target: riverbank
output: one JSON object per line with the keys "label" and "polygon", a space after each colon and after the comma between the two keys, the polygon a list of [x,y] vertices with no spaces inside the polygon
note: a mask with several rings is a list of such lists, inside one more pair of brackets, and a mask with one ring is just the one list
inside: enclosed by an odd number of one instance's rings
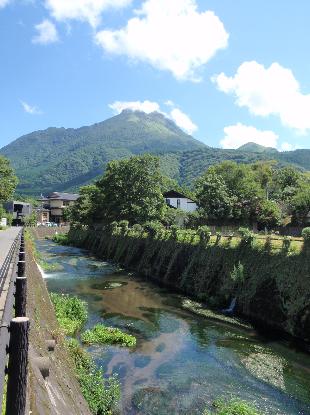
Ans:
{"label": "riverbank", "polygon": [[[32,245],[28,240],[26,243],[26,271],[28,287],[27,288],[27,315],[30,319],[29,375],[28,388],[29,405],[32,415],[58,415],[62,414],[71,415],[81,414],[82,415],[89,415],[91,414],[87,404],[82,395],[74,369],[74,365],[65,346],[65,339],[61,331],[55,315],[45,283],[33,255]],[[45,357],[50,368],[48,377],[44,378],[38,367],[38,363],[37,358]],[[56,340],[56,346],[54,351],[48,351],[47,340]]]}
{"label": "riverbank", "polygon": [[305,250],[298,253],[288,254],[284,252],[272,253],[249,244],[241,244],[237,246],[202,246],[170,240],[165,240],[132,236],[91,230],[71,229],[69,233],[69,240],[75,245],[88,249],[102,259],[113,261],[129,270],[133,270],[147,278],[156,280],[160,283],[182,292],[204,302],[207,306],[220,309],[228,307],[232,298],[237,297],[237,313],[265,329],[277,330],[307,342],[310,342],[310,264],[309,253]]}

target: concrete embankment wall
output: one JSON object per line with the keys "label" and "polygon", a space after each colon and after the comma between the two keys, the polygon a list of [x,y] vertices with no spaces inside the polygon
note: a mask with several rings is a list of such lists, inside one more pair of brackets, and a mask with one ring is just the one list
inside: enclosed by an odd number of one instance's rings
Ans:
{"label": "concrete embankment wall", "polygon": [[[26,271],[28,283],[27,296],[27,314],[31,321],[30,336],[29,363],[29,370],[28,393],[31,415],[91,415],[88,406],[81,393],[79,385],[74,373],[73,364],[70,357],[67,352],[64,343],[64,337],[61,332],[52,306],[46,286],[34,258],[30,241],[26,242]],[[44,379],[35,360],[38,357],[47,357],[50,368],[50,373],[48,377]],[[56,349],[52,352],[47,350],[46,340],[56,339]]]}
{"label": "concrete embankment wall", "polygon": [[69,226],[57,227],[45,227],[41,226],[39,227],[35,227],[31,228],[31,232],[36,239],[41,239],[43,238],[52,236],[56,234],[56,233],[61,234],[63,234],[68,233],[68,232],[70,228]]}
{"label": "concrete embankment wall", "polygon": [[[237,296],[237,311],[243,316],[266,328],[276,329],[306,341],[310,341],[310,254],[305,250],[299,254],[288,255],[283,252],[275,254],[245,244],[235,247],[213,246],[201,247],[169,240],[159,240],[148,238],[138,238],[88,230],[76,229],[71,229],[69,235],[73,244],[89,249],[99,257],[116,262],[130,270],[134,270],[146,277],[157,281],[203,301],[208,305],[220,308],[228,306],[231,299]],[[233,270],[241,263],[243,267],[243,277],[236,281],[232,276]]]}

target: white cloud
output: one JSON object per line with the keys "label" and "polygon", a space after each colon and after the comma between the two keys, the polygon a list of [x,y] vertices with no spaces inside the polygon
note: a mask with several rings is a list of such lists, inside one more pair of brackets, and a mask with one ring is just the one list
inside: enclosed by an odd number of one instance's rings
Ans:
{"label": "white cloud", "polygon": [[50,11],[53,17],[57,20],[63,21],[73,19],[77,20],[86,21],[94,27],[96,27],[100,22],[101,18],[101,14],[106,10],[110,8],[121,8],[126,6],[130,4],[133,0],[46,0],[45,2],[46,6]]}
{"label": "white cloud", "polygon": [[35,26],[35,30],[36,29],[38,33],[37,34],[32,40],[33,43],[44,44],[49,44],[57,42],[59,39],[57,30],[54,24],[50,21],[46,19],[40,23]]}
{"label": "white cloud", "polygon": [[227,48],[228,42],[228,35],[221,20],[211,11],[199,12],[195,0],[147,0],[142,4],[141,9],[135,11],[135,16],[128,21],[126,26],[118,30],[102,30],[96,34],[96,41],[106,52],[117,55],[125,55],[134,60],[146,62],[158,69],[170,71],[177,79],[186,79],[194,81],[199,81],[197,71],[211,59],[219,49]]}
{"label": "white cloud", "polygon": [[117,101],[112,104],[108,106],[113,110],[115,114],[117,114],[121,113],[124,109],[129,109],[133,111],[141,111],[146,113],[149,114],[153,112],[161,112],[160,110],[160,106],[158,103],[145,100],[147,101],[140,102],[142,101],[135,101],[127,102]]}
{"label": "white cloud", "polygon": [[116,115],[127,109],[134,111],[141,111],[149,114],[153,112],[158,112],[162,114],[166,117],[174,121],[176,125],[185,131],[186,133],[191,134],[197,130],[198,128],[192,121],[189,116],[180,110],[181,109],[176,108],[172,101],[166,101],[165,105],[173,107],[169,114],[161,110],[160,106],[157,102],[147,101],[128,101],[130,102],[122,101],[117,101],[109,105],[109,106]]}
{"label": "white cloud", "polygon": [[0,0],[0,8],[3,8],[10,3],[10,0]]}
{"label": "white cloud", "polygon": [[176,123],[176,125],[183,129],[184,131],[191,135],[196,131],[197,131],[198,127],[194,124],[187,114],[186,114],[179,109],[175,108],[170,112],[170,116],[172,120]]}
{"label": "white cloud", "polygon": [[26,113],[33,115],[37,115],[42,114],[42,112],[39,108],[35,106],[31,106],[31,105],[24,101],[20,101],[23,108]]}
{"label": "white cloud", "polygon": [[223,148],[235,149],[249,142],[252,142],[263,146],[276,148],[277,146],[278,135],[272,131],[268,130],[259,130],[252,126],[243,125],[242,123],[238,123],[235,125],[228,126],[224,128],[225,137],[221,141],[220,143]]}
{"label": "white cloud", "polygon": [[280,147],[280,151],[292,151],[296,149],[298,147],[295,145],[291,144],[287,142],[282,142],[284,143],[281,143]]}
{"label": "white cloud", "polygon": [[283,67],[277,63],[273,63],[268,69],[254,61],[249,62],[245,62],[239,67],[235,76],[229,77],[222,73],[211,78],[217,85],[220,90],[226,93],[233,93],[236,97],[236,104],[241,107],[247,107],[252,114],[262,116],[275,115],[279,117],[283,125],[297,130],[301,133],[305,133],[307,129],[310,129],[310,94],[306,95],[301,93],[299,83],[295,78],[291,70]]}

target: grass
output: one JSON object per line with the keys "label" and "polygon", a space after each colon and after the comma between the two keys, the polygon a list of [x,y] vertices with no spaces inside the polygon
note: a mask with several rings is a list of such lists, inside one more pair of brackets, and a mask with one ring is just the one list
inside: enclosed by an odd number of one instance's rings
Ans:
{"label": "grass", "polygon": [[[226,402],[221,400],[214,402],[213,406],[215,407],[215,412],[213,412],[217,415],[262,415],[262,413],[258,412],[256,408],[247,402],[238,399],[234,399],[229,402]],[[206,411],[204,411],[203,415],[210,415],[210,413],[207,409]]]}
{"label": "grass", "polygon": [[54,242],[60,245],[70,245],[70,240],[69,242],[68,234],[56,234],[51,237],[47,237],[47,239],[51,239]]}
{"label": "grass", "polygon": [[105,380],[102,369],[97,368],[93,360],[87,352],[82,349],[77,340],[71,339],[66,341],[67,348],[71,357],[73,360],[76,374],[84,397],[87,402],[92,413],[96,415],[111,415],[116,405],[120,398],[120,385],[116,377],[113,376]]}
{"label": "grass", "polygon": [[102,324],[97,324],[91,329],[86,331],[81,335],[81,339],[84,344],[115,344],[126,347],[132,347],[136,345],[136,338],[133,336],[123,332],[120,329],[103,326]]}
{"label": "grass", "polygon": [[85,302],[76,297],[63,294],[50,293],[50,297],[52,302],[54,306],[56,316],[60,326],[63,330],[65,334],[71,336],[75,334],[81,330],[87,319],[87,307]]}

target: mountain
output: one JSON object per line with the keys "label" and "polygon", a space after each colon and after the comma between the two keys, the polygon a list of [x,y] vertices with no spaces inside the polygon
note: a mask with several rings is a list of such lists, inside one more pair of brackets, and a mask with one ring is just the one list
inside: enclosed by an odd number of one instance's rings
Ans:
{"label": "mountain", "polygon": [[38,194],[55,190],[62,191],[77,187],[92,180],[103,172],[104,167],[108,161],[142,153],[165,154],[198,149],[206,147],[203,143],[186,134],[171,121],[159,113],[146,114],[142,112],[124,111],[118,115],[100,123],[76,129],[52,128],[42,131],[37,131],[21,137],[0,150],[0,154],[10,159],[20,180],[18,191],[24,194]]}
{"label": "mountain", "polygon": [[266,147],[255,143],[253,142],[249,142],[239,147],[238,150],[242,151],[260,153],[278,153],[278,150],[274,148],[270,147]]}
{"label": "mountain", "polygon": [[209,147],[201,142],[186,134],[171,121],[159,113],[146,114],[142,112],[125,110],[120,114],[105,121],[96,124],[75,129],[55,128],[49,128],[43,131],[37,131],[21,137],[0,150],[0,154],[10,159],[20,180],[18,192],[25,195],[37,195],[55,191],[72,191],[92,181],[102,174],[106,165],[110,160],[123,158],[145,153],[151,153],[159,156],[163,173],[175,179],[181,184],[191,186],[195,178],[202,174],[211,165],[228,159],[240,163],[249,163],[261,160],[277,160],[280,166],[291,164],[302,170],[310,170],[310,150],[298,150],[286,152],[279,152],[275,149],[261,146],[254,143],[248,143],[236,150],[227,150]]}

